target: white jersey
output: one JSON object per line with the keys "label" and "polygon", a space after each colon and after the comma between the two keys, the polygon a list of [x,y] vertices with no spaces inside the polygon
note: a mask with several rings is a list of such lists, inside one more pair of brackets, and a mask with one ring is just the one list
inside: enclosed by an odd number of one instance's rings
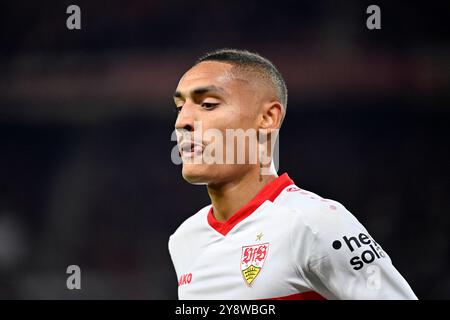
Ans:
{"label": "white jersey", "polygon": [[409,285],[392,264],[391,259],[353,215],[339,203],[298,188],[286,173],[265,186],[249,203],[235,213],[225,222],[219,222],[214,217],[211,204],[186,220],[169,239],[169,249],[178,279],[178,294],[180,299],[375,299],[417,299]]}

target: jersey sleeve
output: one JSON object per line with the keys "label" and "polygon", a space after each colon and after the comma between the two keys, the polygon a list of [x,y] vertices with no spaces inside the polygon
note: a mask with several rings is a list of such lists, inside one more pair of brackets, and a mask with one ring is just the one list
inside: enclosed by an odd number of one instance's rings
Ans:
{"label": "jersey sleeve", "polygon": [[307,214],[298,216],[299,221],[292,235],[293,247],[298,271],[313,290],[328,299],[361,300],[408,299],[418,299],[406,281],[393,265],[391,259],[378,243],[374,240],[363,226],[340,204],[336,204],[337,211],[325,212],[321,210]]}

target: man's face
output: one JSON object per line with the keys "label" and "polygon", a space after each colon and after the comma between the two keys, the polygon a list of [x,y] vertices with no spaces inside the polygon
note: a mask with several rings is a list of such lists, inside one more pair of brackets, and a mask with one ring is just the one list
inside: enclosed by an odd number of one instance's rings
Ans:
{"label": "man's face", "polygon": [[[211,61],[207,61],[198,64],[186,72],[180,80],[173,99],[179,111],[175,126],[177,133],[178,142],[183,162],[183,176],[188,182],[198,184],[218,184],[232,180],[238,177],[251,168],[249,164],[238,164],[228,163],[224,164],[197,162],[193,161],[193,157],[197,157],[204,153],[206,148],[216,140],[215,135],[205,135],[205,133],[214,129],[222,134],[223,140],[223,153],[227,153],[226,136],[226,129],[258,129],[259,104],[261,99],[255,84],[231,73],[233,66],[226,63]],[[236,154],[243,150],[236,150],[236,143],[233,148]],[[203,134],[199,131],[200,125]]]}

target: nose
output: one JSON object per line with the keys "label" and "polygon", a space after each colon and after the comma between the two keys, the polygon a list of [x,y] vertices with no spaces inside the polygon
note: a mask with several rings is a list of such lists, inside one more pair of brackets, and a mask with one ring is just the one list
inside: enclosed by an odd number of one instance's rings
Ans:
{"label": "nose", "polygon": [[175,129],[180,130],[185,129],[183,130],[192,131],[194,130],[194,123],[195,119],[194,110],[193,106],[189,104],[186,102],[183,106],[181,110],[178,114],[175,124]]}

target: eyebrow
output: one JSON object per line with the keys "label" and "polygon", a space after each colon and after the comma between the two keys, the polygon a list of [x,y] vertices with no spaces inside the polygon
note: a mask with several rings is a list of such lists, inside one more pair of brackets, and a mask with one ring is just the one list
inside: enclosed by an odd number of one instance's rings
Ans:
{"label": "eyebrow", "polygon": [[[196,88],[191,91],[190,94],[190,95],[195,96],[203,95],[207,93],[216,93],[225,95],[226,94],[225,90],[219,87],[212,85],[214,86],[209,86]],[[182,98],[184,95],[179,91],[175,91],[173,95],[174,98]]]}

